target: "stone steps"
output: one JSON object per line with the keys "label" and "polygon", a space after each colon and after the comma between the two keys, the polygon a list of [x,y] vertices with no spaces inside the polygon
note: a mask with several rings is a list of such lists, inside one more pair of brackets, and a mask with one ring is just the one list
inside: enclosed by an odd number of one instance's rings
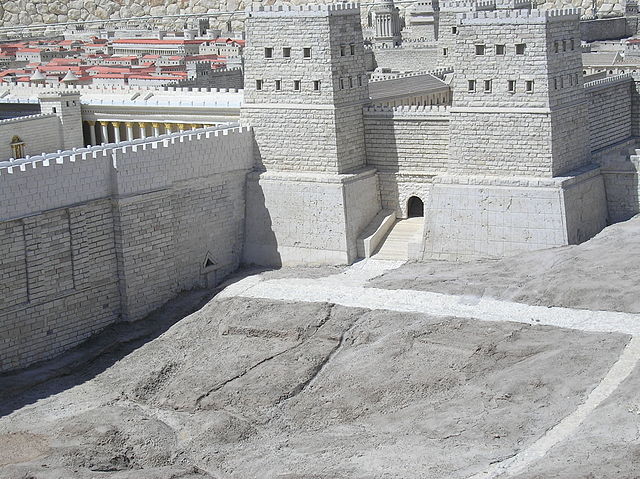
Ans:
{"label": "stone steps", "polygon": [[375,259],[392,260],[408,260],[408,245],[412,242],[419,242],[422,233],[424,221],[424,217],[416,217],[403,220],[398,220],[385,237],[377,251],[372,257]]}

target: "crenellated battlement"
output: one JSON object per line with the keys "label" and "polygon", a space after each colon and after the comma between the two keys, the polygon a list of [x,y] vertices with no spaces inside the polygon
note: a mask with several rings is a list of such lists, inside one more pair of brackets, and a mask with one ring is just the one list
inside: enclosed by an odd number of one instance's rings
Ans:
{"label": "crenellated battlement", "polygon": [[29,121],[37,119],[46,118],[54,118],[58,116],[53,113],[45,113],[43,114],[37,114],[31,115],[12,118],[0,120],[0,125],[4,125],[8,124],[17,123],[25,121]]}
{"label": "crenellated battlement", "polygon": [[[249,132],[252,128],[240,126],[234,127],[209,127],[181,132],[171,133],[155,137],[99,145],[55,152],[32,156],[21,159],[12,159],[0,162],[0,177],[17,174],[44,167],[74,163],[79,160],[83,161],[116,155],[141,151],[162,149],[180,143],[230,136]],[[38,117],[47,117],[56,115],[34,115]],[[117,169],[117,164],[114,160],[113,167]]]}
{"label": "crenellated battlement", "polygon": [[569,8],[567,9],[539,10],[540,9],[526,10],[507,10],[485,11],[479,11],[460,13],[457,16],[457,21],[459,25],[478,25],[501,24],[539,24],[555,22],[560,22],[579,21],[581,9],[577,8]]}
{"label": "crenellated battlement", "polygon": [[334,3],[332,4],[314,4],[292,5],[254,5],[247,7],[245,11],[248,17],[308,17],[325,16],[348,15],[360,15],[360,5],[357,3]]}
{"label": "crenellated battlement", "polygon": [[[29,90],[36,93],[75,91],[81,92],[112,93],[118,94],[127,93],[158,92],[199,93],[242,93],[243,89],[181,87],[169,86],[102,85],[72,85],[62,84],[56,85],[44,84],[40,84],[28,82],[24,84],[9,84],[5,83],[0,85],[0,99],[7,95],[12,91],[20,91]],[[239,68],[233,68],[223,71],[231,71],[241,69]]]}
{"label": "crenellated battlement", "polygon": [[626,73],[586,82],[584,85],[585,90],[592,90],[618,83],[622,83],[630,81],[633,81],[633,77],[632,73]]}
{"label": "crenellated battlement", "polygon": [[446,105],[413,105],[409,106],[406,105],[402,106],[393,107],[385,106],[368,106],[363,109],[363,114],[367,117],[407,118],[430,117],[439,117],[448,116],[450,113],[450,107]]}

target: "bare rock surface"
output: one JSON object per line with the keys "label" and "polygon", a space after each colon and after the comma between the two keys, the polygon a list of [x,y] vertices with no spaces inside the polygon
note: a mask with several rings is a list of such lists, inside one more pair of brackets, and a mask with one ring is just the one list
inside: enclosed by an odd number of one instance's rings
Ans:
{"label": "bare rock surface", "polygon": [[487,323],[456,318],[436,319],[425,315],[347,308],[324,303],[295,303],[239,298],[215,300],[124,357],[105,356],[75,374],[46,383],[5,401],[6,415],[0,419],[0,444],[12,444],[0,454],[0,478],[219,478],[277,477],[298,478],[397,477],[462,478],[478,472],[482,466],[515,454],[573,411],[599,382],[617,358],[629,337],[511,323]]}
{"label": "bare rock surface", "polygon": [[387,289],[410,289],[470,296],[486,296],[534,305],[568,307],[572,308],[640,313],[640,280],[637,273],[640,269],[640,255],[633,254],[640,246],[640,215],[628,221],[610,226],[592,239],[580,245],[530,252],[497,260],[481,260],[463,263],[456,263],[437,261],[407,264],[369,282],[368,286]]}

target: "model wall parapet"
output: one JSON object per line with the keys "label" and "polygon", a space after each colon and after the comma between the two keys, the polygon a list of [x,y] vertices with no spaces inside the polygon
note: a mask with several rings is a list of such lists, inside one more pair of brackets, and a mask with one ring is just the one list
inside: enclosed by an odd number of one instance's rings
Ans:
{"label": "model wall parapet", "polygon": [[632,73],[625,73],[591,81],[584,84],[585,90],[591,91],[605,87],[611,86],[616,84],[629,82],[634,80]]}
{"label": "model wall parapet", "polygon": [[566,9],[540,10],[536,9],[532,10],[512,10],[480,11],[460,13],[457,16],[458,24],[463,25],[517,24],[521,25],[526,24],[542,24],[558,22],[566,22],[573,21],[578,22],[580,18],[581,9],[577,8],[568,8]]}
{"label": "model wall parapet", "polygon": [[365,117],[374,117],[399,119],[404,118],[441,117],[448,117],[450,113],[450,107],[446,105],[410,105],[412,106],[405,105],[396,107],[384,106],[369,106],[364,108],[363,111]]}
{"label": "model wall parapet", "polygon": [[43,114],[37,114],[31,115],[12,118],[0,120],[0,125],[5,125],[14,123],[18,123],[22,122],[45,118],[55,118],[58,116],[53,113],[47,113]]}
{"label": "model wall parapet", "polygon": [[253,5],[248,7],[245,11],[248,17],[315,17],[326,16],[349,15],[360,15],[360,5],[357,3],[335,3],[333,4],[315,4],[293,5]]}
{"label": "model wall parapet", "polygon": [[2,194],[0,205],[0,221],[38,213],[47,210],[104,198],[134,195],[166,188],[175,182],[196,178],[201,178],[225,172],[251,169],[254,161],[251,129],[244,127],[209,127],[189,131],[111,144],[41,154],[23,159],[0,162],[0,190]]}

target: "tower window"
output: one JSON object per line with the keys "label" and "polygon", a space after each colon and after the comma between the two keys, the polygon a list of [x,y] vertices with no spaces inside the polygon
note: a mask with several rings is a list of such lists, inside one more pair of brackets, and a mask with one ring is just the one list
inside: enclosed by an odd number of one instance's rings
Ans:
{"label": "tower window", "polygon": [[299,80],[294,80],[294,90],[296,91],[300,91],[301,89],[301,81]]}
{"label": "tower window", "polygon": [[508,92],[511,93],[515,93],[516,91],[516,81],[514,80],[508,80]]}
{"label": "tower window", "polygon": [[448,50],[447,48],[443,48],[443,56],[447,56]]}
{"label": "tower window", "polygon": [[558,83],[557,78],[554,78],[554,89],[557,90],[558,88]]}
{"label": "tower window", "polygon": [[363,85],[363,81],[362,76],[358,76],[358,86],[362,87]]}
{"label": "tower window", "polygon": [[521,44],[517,44],[515,45],[516,49],[516,54],[519,55],[523,55],[525,54],[526,44],[522,43]]}
{"label": "tower window", "polygon": [[559,53],[559,43],[558,41],[554,41],[554,51],[555,53]]}
{"label": "tower window", "polygon": [[492,81],[490,80],[485,80],[484,83],[484,92],[486,93],[490,93],[492,89]]}
{"label": "tower window", "polygon": [[349,88],[353,88],[353,78],[351,77],[348,78],[349,84]]}
{"label": "tower window", "polygon": [[321,83],[319,80],[315,80],[313,83],[313,87],[314,91],[320,91]]}
{"label": "tower window", "polygon": [[256,80],[256,89],[257,91],[261,91],[263,86],[263,80]]}
{"label": "tower window", "polygon": [[533,93],[534,89],[534,81],[532,80],[527,80],[525,84],[525,91],[528,93]]}
{"label": "tower window", "polygon": [[475,44],[475,54],[478,55],[484,55],[485,53],[485,45],[481,44],[477,44],[476,46]]}
{"label": "tower window", "polygon": [[340,56],[345,56],[346,54],[346,46],[344,45],[340,45]]}
{"label": "tower window", "polygon": [[567,50],[566,45],[566,41],[564,40],[562,40],[562,48],[563,52],[566,52]]}
{"label": "tower window", "polygon": [[498,55],[505,55],[505,45],[495,45],[495,54]]}
{"label": "tower window", "polygon": [[350,44],[350,55],[355,55],[355,44]]}
{"label": "tower window", "polygon": [[268,47],[264,49],[265,54],[265,58],[273,58],[273,48]]}
{"label": "tower window", "polygon": [[290,58],[291,56],[291,48],[289,47],[284,47],[283,50],[283,57],[286,58]]}
{"label": "tower window", "polygon": [[339,80],[339,85],[341,90],[345,89],[344,88],[344,81],[341,77]]}
{"label": "tower window", "polygon": [[275,80],[275,89],[276,91],[280,91],[281,89],[281,80]]}
{"label": "tower window", "polygon": [[570,49],[573,51],[575,48],[575,43],[573,39],[571,39],[570,42]]}
{"label": "tower window", "polygon": [[475,92],[476,90],[476,81],[474,80],[468,80],[468,91],[471,92]]}
{"label": "tower window", "polygon": [[455,35],[456,33],[457,35],[457,28],[456,26],[452,26],[451,29],[451,33]]}
{"label": "tower window", "polygon": [[311,58],[311,49],[310,47],[307,47],[303,48],[303,58]]}

